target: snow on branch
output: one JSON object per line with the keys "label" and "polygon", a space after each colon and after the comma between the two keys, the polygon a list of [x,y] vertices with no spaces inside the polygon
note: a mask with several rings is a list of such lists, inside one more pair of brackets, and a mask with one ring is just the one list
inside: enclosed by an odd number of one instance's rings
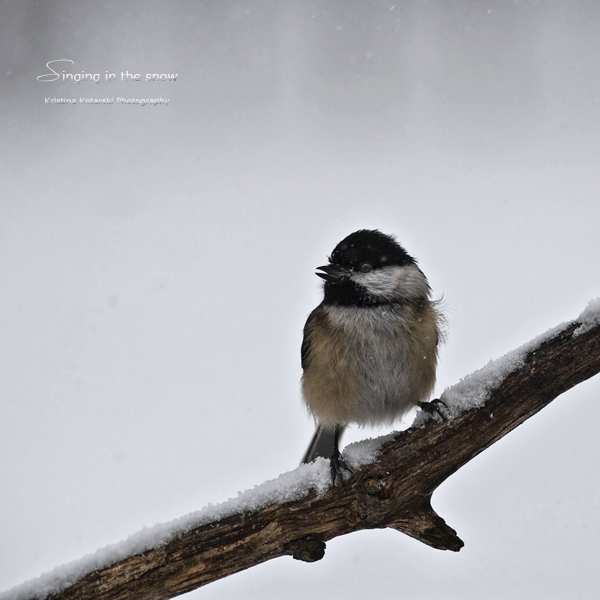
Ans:
{"label": "snow on branch", "polygon": [[571,387],[600,372],[600,299],[593,301],[576,321],[561,325],[472,374],[444,392],[441,398],[448,407],[448,420],[443,421],[419,414],[410,430],[350,445],[345,451],[345,461],[356,471],[344,484],[331,488],[328,461],[321,459],[258,486],[222,504],[210,506],[172,522],[145,529],[125,540],[1,594],[0,600],[126,600],[164,600],[284,554],[309,562],[323,558],[326,541],[340,535],[368,528],[393,528],[438,549],[457,551],[464,545],[457,535],[431,508],[430,499],[435,489],[452,473]]}

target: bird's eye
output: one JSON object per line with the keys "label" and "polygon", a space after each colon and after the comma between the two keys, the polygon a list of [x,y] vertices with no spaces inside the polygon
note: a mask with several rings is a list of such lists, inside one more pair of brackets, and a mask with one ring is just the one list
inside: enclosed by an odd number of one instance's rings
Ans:
{"label": "bird's eye", "polygon": [[372,267],[370,263],[362,263],[359,268],[359,270],[363,273],[368,273],[372,271]]}

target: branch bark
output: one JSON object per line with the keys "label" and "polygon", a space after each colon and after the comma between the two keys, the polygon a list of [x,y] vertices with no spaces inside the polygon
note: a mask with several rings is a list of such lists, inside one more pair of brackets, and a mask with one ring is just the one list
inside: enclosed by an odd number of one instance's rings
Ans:
{"label": "branch bark", "polygon": [[581,334],[580,323],[574,321],[531,348],[520,365],[507,375],[491,393],[482,408],[465,411],[449,421],[430,420],[423,427],[408,429],[383,446],[376,461],[359,468],[345,484],[336,486],[320,497],[314,491],[301,500],[269,506],[253,513],[241,513],[186,531],[157,548],[125,558],[101,570],[92,572],[50,597],[57,600],[162,600],[173,597],[276,557],[287,555],[309,562],[323,558],[326,542],[334,537],[363,529],[391,527],[437,549],[457,551],[464,545],[452,528],[432,510],[430,500],[434,491],[445,479],[478,454],[547,405],[557,396],[600,371],[600,324],[590,325]]}

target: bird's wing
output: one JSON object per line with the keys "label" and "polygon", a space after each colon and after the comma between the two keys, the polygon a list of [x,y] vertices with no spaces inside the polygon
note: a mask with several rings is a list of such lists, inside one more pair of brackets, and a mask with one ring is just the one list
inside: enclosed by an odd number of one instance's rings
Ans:
{"label": "bird's wing", "polygon": [[315,320],[317,315],[316,315],[318,308],[311,312],[305,324],[303,332],[303,339],[301,347],[301,365],[303,370],[307,369],[310,350],[310,332],[312,324]]}

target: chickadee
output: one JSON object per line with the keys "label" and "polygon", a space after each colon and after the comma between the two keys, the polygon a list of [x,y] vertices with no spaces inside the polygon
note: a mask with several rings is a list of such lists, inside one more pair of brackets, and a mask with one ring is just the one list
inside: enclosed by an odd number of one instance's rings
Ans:
{"label": "chickadee", "polygon": [[325,280],[323,301],[309,316],[305,325],[301,353],[303,373],[302,388],[304,403],[318,422],[317,431],[302,462],[311,462],[318,456],[331,457],[332,485],[342,478],[341,469],[351,471],[340,458],[339,438],[348,424],[369,425],[390,424],[414,407],[439,413],[439,400],[426,403],[435,385],[438,346],[443,318],[431,296],[431,289],[425,276],[415,261],[393,237],[374,230],[359,230],[349,235],[336,246],[329,258],[329,264],[317,268],[319,277]]}

